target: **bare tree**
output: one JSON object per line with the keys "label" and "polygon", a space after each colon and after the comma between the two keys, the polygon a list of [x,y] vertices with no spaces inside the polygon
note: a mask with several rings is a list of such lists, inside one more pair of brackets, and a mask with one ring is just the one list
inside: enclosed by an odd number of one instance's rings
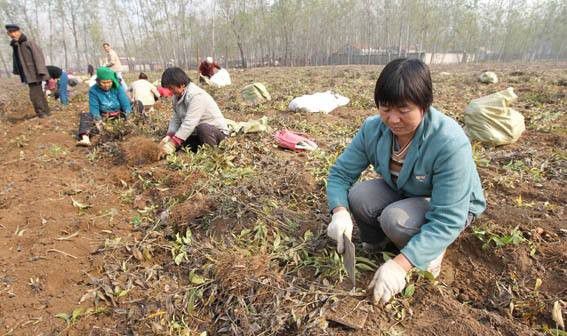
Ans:
{"label": "bare tree", "polygon": [[435,54],[460,53],[462,62],[472,59],[489,61],[519,59],[567,59],[567,45],[564,40],[567,33],[567,2],[559,0],[521,1],[503,0],[267,0],[181,0],[174,2],[163,0],[87,0],[80,2],[69,0],[0,0],[0,11],[6,22],[15,22],[21,24],[26,33],[44,47],[51,63],[84,68],[85,62],[93,62],[100,53],[100,45],[103,40],[114,42],[120,54],[144,62],[156,62],[166,65],[174,58],[176,64],[189,67],[199,62],[202,56],[208,54],[224,58],[224,66],[235,64],[244,67],[279,63],[285,65],[314,65],[334,63],[369,63],[384,62],[398,56],[419,57],[419,52]]}

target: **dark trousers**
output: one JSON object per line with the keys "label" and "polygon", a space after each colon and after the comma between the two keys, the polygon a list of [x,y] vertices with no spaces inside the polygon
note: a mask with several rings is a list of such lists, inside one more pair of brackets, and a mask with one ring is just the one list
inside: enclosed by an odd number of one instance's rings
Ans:
{"label": "dark trousers", "polygon": [[136,114],[141,115],[145,117],[147,117],[152,110],[153,106],[154,105],[143,105],[142,101],[138,100],[133,100],[135,101],[131,101],[132,109],[132,111]]}
{"label": "dark trousers", "polygon": [[[89,135],[94,132],[98,131],[95,126],[94,119],[91,114],[87,112],[83,112],[80,116],[79,124],[78,137],[80,139],[82,135]],[[102,113],[102,117],[103,119],[107,117],[106,113]],[[121,117],[125,116],[122,114],[120,114],[120,118]]]}
{"label": "dark trousers", "polygon": [[28,83],[29,89],[29,96],[35,111],[36,115],[39,117],[44,117],[50,114],[47,100],[42,88],[41,82],[39,83]]}
{"label": "dark trousers", "polygon": [[91,114],[87,112],[83,112],[80,116],[78,135],[79,139],[82,135],[89,135],[94,126],[94,120]]}
{"label": "dark trousers", "polygon": [[208,124],[199,124],[196,128],[192,135],[187,138],[183,145],[189,147],[193,152],[197,152],[198,148],[203,145],[207,144],[214,147],[219,145],[218,144],[228,136],[215,126]]}

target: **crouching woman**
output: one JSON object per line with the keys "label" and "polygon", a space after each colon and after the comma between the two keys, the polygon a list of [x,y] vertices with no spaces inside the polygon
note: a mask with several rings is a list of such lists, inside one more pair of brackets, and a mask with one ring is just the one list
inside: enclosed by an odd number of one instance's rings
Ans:
{"label": "crouching woman", "polygon": [[196,152],[199,147],[205,144],[212,146],[217,146],[228,134],[228,127],[224,117],[214,99],[205,91],[193,83],[181,68],[173,67],[165,70],[162,75],[161,84],[173,93],[173,114],[169,124],[167,134],[160,143],[160,151],[159,156],[163,157],[174,152],[182,146],[188,146],[192,151]]}
{"label": "crouching woman", "polygon": [[102,130],[103,120],[109,118],[127,118],[131,111],[131,106],[128,98],[115,72],[109,68],[105,67],[99,67],[96,72],[96,84],[89,89],[89,113],[81,113],[78,134],[79,139],[78,146],[91,146],[90,136],[94,129]]}
{"label": "crouching woman", "polygon": [[[349,145],[339,157],[329,172],[327,187],[328,206],[332,212],[332,220],[327,229],[328,236],[336,241],[338,252],[344,253],[344,235],[351,239],[353,228],[353,217],[357,225],[360,237],[365,247],[382,247],[390,240],[400,249],[400,253],[379,267],[368,288],[373,290],[374,302],[388,302],[390,298],[403,290],[406,285],[406,273],[414,267],[431,272],[436,278],[439,274],[443,257],[447,248],[474,219],[484,211],[486,205],[481,184],[472,155],[470,142],[457,122],[431,106],[433,100],[431,75],[427,66],[418,59],[398,59],[389,63],[382,71],[377,81],[374,95],[379,115],[370,117],[365,121]],[[381,178],[355,183],[361,174],[371,164]]]}

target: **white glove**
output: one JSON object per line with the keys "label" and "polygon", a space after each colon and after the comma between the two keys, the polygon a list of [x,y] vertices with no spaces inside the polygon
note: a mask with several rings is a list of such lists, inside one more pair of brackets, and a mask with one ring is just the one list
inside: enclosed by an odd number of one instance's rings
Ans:
{"label": "white glove", "polygon": [[99,132],[102,132],[104,128],[104,125],[102,120],[97,120],[96,122],[95,120],[95,125]]}
{"label": "white glove", "polygon": [[171,139],[172,138],[168,135],[169,136],[165,136],[160,142],[160,145],[164,145],[163,144],[170,141]]}
{"label": "white glove", "polygon": [[331,223],[327,226],[327,235],[334,240],[337,241],[337,251],[340,255],[344,253],[344,243],[343,232],[350,239],[352,239],[353,223],[351,217],[349,213],[346,209],[341,209],[336,212],[332,215],[332,219]]}
{"label": "white glove", "polygon": [[176,148],[175,144],[171,141],[167,141],[160,144],[160,151],[158,155],[158,156],[160,159],[170,154],[175,153],[176,149]]}
{"label": "white glove", "polygon": [[392,258],[379,267],[375,274],[373,279],[368,287],[369,290],[374,286],[373,297],[374,304],[377,304],[379,300],[382,303],[386,303],[395,295],[401,292],[406,287],[406,271],[396,262]]}

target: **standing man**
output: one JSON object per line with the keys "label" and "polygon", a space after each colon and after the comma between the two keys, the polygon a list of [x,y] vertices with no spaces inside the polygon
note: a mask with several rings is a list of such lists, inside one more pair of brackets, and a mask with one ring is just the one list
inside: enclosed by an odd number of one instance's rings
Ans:
{"label": "standing man", "polygon": [[40,119],[50,115],[48,103],[42,88],[42,82],[49,80],[49,75],[45,63],[45,59],[42,50],[32,41],[27,38],[21,31],[19,26],[15,24],[6,24],[7,35],[12,39],[10,44],[13,49],[13,74],[19,75],[22,82],[28,84],[29,88],[29,96],[34,108],[36,114]]}
{"label": "standing man", "polygon": [[106,53],[106,62],[104,66],[108,67],[114,71],[118,77],[120,81],[121,85],[125,92],[128,92],[128,88],[124,79],[122,75],[122,65],[118,55],[112,48],[108,42],[103,42],[103,48]]}

